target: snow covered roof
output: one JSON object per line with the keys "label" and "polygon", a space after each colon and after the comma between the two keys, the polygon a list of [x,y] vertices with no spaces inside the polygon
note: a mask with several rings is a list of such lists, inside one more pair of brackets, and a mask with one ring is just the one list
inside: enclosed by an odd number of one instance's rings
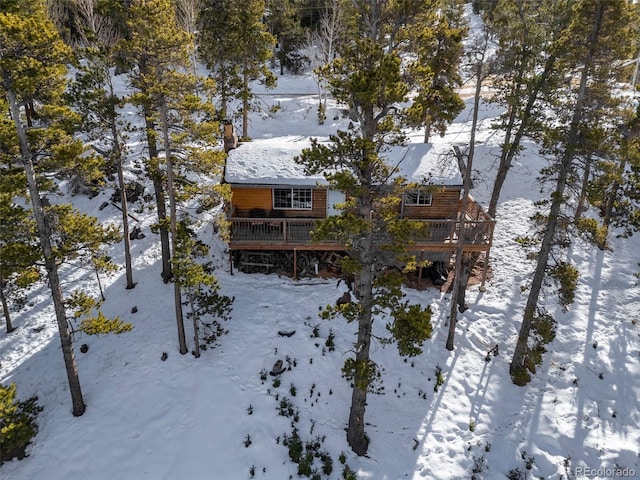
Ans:
{"label": "snow covered roof", "polygon": [[404,177],[410,182],[449,186],[462,186],[463,181],[457,161],[454,156],[444,152],[436,152],[432,144],[422,143],[412,143],[405,145],[391,147],[389,151],[382,153],[390,166],[397,168],[397,175]]}
{"label": "snow covered roof", "polygon": [[228,183],[245,184],[281,185],[313,185],[317,183],[326,184],[326,181],[322,175],[310,176],[305,175],[303,167],[294,162],[294,157],[301,154],[302,150],[311,146],[311,137],[289,136],[283,136],[264,139],[255,139],[249,142],[243,142],[235,149],[229,151],[226,164],[225,179]]}
{"label": "snow covered roof", "polygon": [[[311,185],[327,183],[322,175],[306,176],[302,167],[294,162],[294,157],[300,154],[303,149],[311,146],[311,137],[284,136],[265,139],[259,139],[243,143],[228,153],[225,175],[225,180],[233,184],[288,185]],[[462,179],[456,160],[452,156],[435,152],[431,144],[417,143],[401,146],[395,146],[383,153],[391,167],[395,167],[398,175],[405,177],[410,182],[425,183],[449,186],[462,186]]]}

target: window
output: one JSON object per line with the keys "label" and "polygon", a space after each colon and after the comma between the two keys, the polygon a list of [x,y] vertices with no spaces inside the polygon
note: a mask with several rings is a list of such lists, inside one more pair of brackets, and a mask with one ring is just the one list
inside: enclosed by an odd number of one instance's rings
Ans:
{"label": "window", "polygon": [[410,191],[405,194],[405,205],[412,206],[430,206],[432,202],[432,194],[426,191],[422,190],[413,190],[415,191]]}
{"label": "window", "polygon": [[312,189],[308,188],[275,188],[273,191],[273,201],[274,209],[305,209],[310,210],[312,207]]}

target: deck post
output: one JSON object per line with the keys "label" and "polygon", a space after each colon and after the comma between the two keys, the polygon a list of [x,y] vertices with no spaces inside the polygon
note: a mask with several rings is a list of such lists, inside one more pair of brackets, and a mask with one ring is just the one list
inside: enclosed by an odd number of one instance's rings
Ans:
{"label": "deck post", "polygon": [[294,280],[297,280],[297,250],[295,247],[293,250],[293,276]]}
{"label": "deck post", "polygon": [[420,264],[418,274],[418,290],[421,290],[422,286],[422,273],[423,269],[424,253],[424,249],[422,249],[420,255]]}
{"label": "deck post", "polygon": [[234,275],[233,270],[233,254],[231,250],[229,252],[229,258],[230,274],[233,275]]}
{"label": "deck post", "polygon": [[479,288],[479,289],[482,293],[486,291],[485,283],[488,271],[489,257],[490,250],[486,250],[488,251],[485,251],[484,262],[485,262],[483,268],[481,284]]}
{"label": "deck post", "polygon": [[486,290],[485,284],[488,271],[488,270],[490,251],[491,246],[489,246],[489,248],[485,251],[484,260],[484,264],[483,268],[481,284],[479,288],[480,292],[485,292]]}
{"label": "deck post", "polygon": [[492,247],[495,224],[495,221],[490,231],[487,249],[485,253],[485,263],[483,269],[482,280],[479,289],[482,292],[486,291],[485,283],[488,270],[489,260],[491,247]]}

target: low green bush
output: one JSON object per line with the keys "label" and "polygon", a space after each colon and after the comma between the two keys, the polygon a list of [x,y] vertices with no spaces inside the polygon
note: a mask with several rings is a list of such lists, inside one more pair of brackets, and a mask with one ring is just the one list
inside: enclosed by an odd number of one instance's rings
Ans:
{"label": "low green bush", "polygon": [[8,386],[0,385],[0,464],[14,458],[23,459],[26,455],[26,448],[37,433],[38,428],[35,420],[37,416],[44,408],[37,404],[38,397],[34,396],[25,401],[20,402],[15,400],[17,391],[15,383]]}

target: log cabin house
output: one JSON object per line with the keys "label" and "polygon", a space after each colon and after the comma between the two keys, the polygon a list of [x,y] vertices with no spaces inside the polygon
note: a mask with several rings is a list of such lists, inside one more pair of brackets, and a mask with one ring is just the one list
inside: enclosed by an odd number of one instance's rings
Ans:
{"label": "log cabin house", "polygon": [[[333,258],[346,250],[336,242],[312,242],[310,233],[317,221],[338,213],[335,205],[344,201],[344,194],[330,189],[322,176],[307,176],[300,165],[295,164],[294,158],[312,144],[309,137],[285,136],[242,143],[229,150],[223,180],[231,186],[232,200],[225,208],[231,231],[229,247],[232,264],[244,271],[269,271],[274,268],[282,268],[284,262],[295,277],[306,274],[318,273],[318,264],[331,264]],[[429,224],[429,234],[425,238],[417,239],[412,249],[419,259],[444,262],[448,266],[459,241],[463,183],[459,163],[454,154],[438,154],[431,145],[422,143],[393,147],[384,157],[409,182],[426,186],[407,193],[402,200],[399,214],[402,218],[418,219]],[[471,197],[463,223],[464,253],[479,252],[484,254],[485,264],[484,279],[495,223]]]}

